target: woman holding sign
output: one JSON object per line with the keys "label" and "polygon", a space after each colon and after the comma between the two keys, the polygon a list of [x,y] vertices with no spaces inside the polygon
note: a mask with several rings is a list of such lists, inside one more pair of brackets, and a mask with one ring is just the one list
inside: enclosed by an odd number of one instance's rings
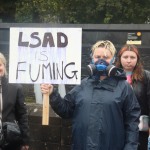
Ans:
{"label": "woman holding sign", "polygon": [[126,78],[123,70],[115,67],[113,63],[115,59],[114,57],[116,50],[113,44],[109,41],[99,41],[93,45],[91,54],[92,58],[91,62],[88,66],[91,75],[82,80],[81,84],[76,86],[62,98],[55,88],[53,88],[53,85],[45,84],[41,84],[41,90],[43,94],[50,93],[50,103],[53,109],[57,114],[63,118],[71,118],[73,123],[72,130],[72,150],[137,150],[138,144],[138,128],[140,112],[140,108],[131,86],[126,82]]}
{"label": "woman holding sign", "polygon": [[3,54],[1,52],[0,55],[0,138],[0,150],[28,150],[29,146],[28,147],[29,141],[29,130],[28,125],[27,110],[26,106],[24,102],[24,96],[22,86],[19,84],[12,84],[8,83],[6,68],[6,60]]}

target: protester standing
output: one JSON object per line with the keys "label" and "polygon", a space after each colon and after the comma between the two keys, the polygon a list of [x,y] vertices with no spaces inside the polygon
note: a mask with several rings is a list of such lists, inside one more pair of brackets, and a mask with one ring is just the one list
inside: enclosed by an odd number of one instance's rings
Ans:
{"label": "protester standing", "polygon": [[[28,124],[27,109],[26,105],[24,101],[25,99],[22,86],[19,84],[14,84],[8,83],[7,73],[6,68],[6,60],[3,54],[1,52],[0,55],[0,73],[2,96],[1,103],[2,117],[0,121],[4,124],[4,122],[14,122],[18,123],[21,133],[21,140],[17,143],[4,143],[7,145],[0,145],[1,149],[4,150],[28,150],[29,148],[29,129]],[[13,135],[12,138],[15,138]]]}
{"label": "protester standing", "polygon": [[[112,64],[116,50],[112,42],[108,41],[97,41],[92,47],[92,59],[89,67],[91,70],[91,75],[82,80],[81,84],[76,86],[62,98],[56,89],[50,84],[41,84],[41,90],[43,94],[50,93],[50,103],[53,109],[57,114],[63,118],[72,118],[72,150],[137,150],[138,142],[138,126],[139,122],[140,108],[134,93],[130,85],[126,82],[126,78],[124,73],[122,69],[117,69]],[[115,69],[115,73],[111,71]]]}
{"label": "protester standing", "polygon": [[141,114],[139,128],[140,131],[139,136],[139,145],[138,150],[147,150],[149,130],[148,120],[148,116],[150,116],[150,72],[146,70],[144,70],[143,66],[139,52],[138,48],[134,45],[129,45],[127,44],[123,46],[118,53],[118,58],[116,64],[117,67],[119,67],[123,68],[126,73],[128,83],[131,85],[135,93],[137,98],[140,105],[141,110]]}

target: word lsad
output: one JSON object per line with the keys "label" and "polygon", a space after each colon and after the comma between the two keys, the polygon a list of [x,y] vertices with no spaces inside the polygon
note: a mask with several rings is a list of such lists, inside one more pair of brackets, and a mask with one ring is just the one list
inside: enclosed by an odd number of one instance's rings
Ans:
{"label": "word lsad", "polygon": [[[30,41],[35,40],[38,42],[34,43],[29,43],[29,41],[23,41],[23,32],[19,32],[18,46],[22,47],[26,47],[35,48],[40,47],[38,46],[47,47],[49,44],[49,47],[56,47],[53,36],[51,32],[46,32],[44,35],[43,40],[41,40],[40,36],[39,38],[39,33],[37,32],[30,33],[32,34],[30,36],[32,40]],[[61,32],[57,32],[57,47],[62,48],[67,46],[68,44],[68,39],[67,35]]]}

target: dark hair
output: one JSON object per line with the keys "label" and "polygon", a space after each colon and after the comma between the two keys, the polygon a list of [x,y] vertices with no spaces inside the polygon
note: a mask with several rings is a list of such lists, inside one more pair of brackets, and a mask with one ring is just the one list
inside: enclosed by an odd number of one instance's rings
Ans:
{"label": "dark hair", "polygon": [[143,66],[140,55],[138,48],[134,45],[130,44],[132,45],[125,44],[120,50],[118,53],[117,57],[116,66],[122,68],[123,68],[121,62],[121,58],[122,54],[126,51],[132,51],[136,53],[137,57],[137,63],[133,71],[132,77],[132,81],[136,81],[138,80],[142,81],[143,79],[143,75],[144,69],[143,71]]}

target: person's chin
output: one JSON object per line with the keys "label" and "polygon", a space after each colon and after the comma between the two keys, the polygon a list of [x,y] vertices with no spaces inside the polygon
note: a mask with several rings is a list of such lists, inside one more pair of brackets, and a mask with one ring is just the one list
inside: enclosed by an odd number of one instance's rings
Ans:
{"label": "person's chin", "polygon": [[4,73],[0,73],[0,77],[3,77],[4,75]]}
{"label": "person's chin", "polygon": [[132,67],[128,67],[127,69],[126,67],[126,70],[131,71],[133,71],[133,68]]}

